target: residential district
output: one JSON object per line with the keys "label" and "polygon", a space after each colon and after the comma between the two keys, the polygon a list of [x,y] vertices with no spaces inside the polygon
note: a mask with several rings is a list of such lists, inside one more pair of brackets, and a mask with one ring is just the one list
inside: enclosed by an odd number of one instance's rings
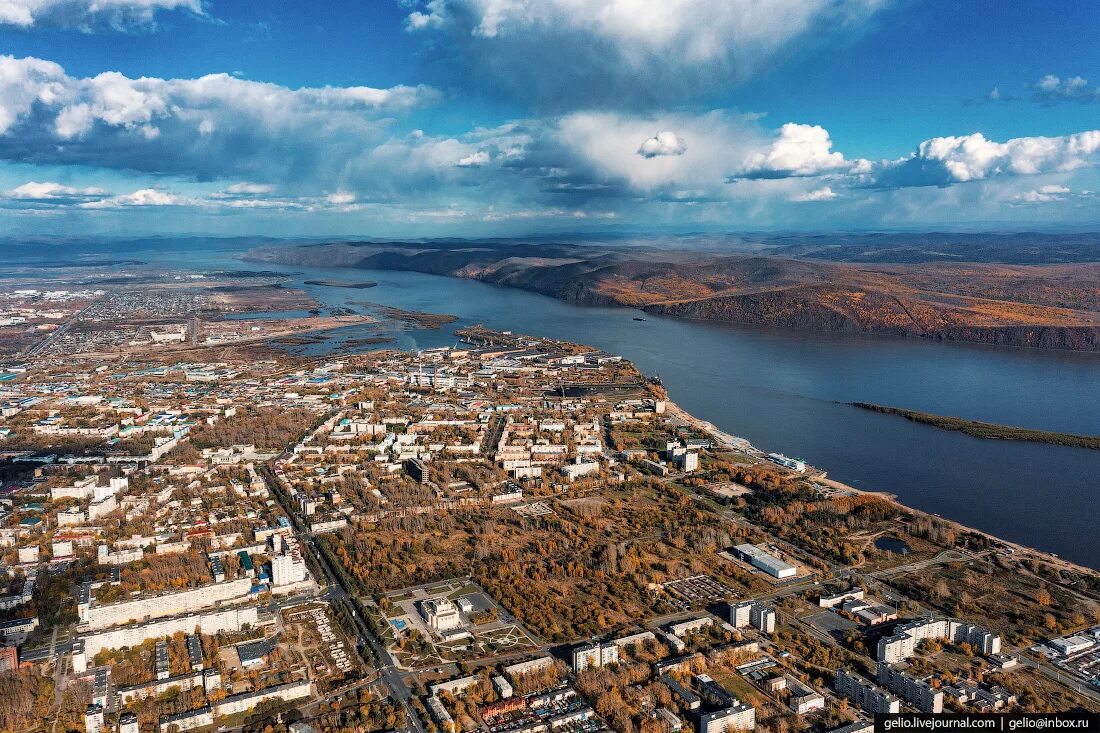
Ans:
{"label": "residential district", "polygon": [[339,356],[203,360],[201,349],[80,358],[51,348],[25,353],[0,374],[0,729],[137,733],[202,730],[540,733],[790,731],[864,733],[879,712],[1100,710],[1100,578],[1093,572],[839,484],[801,460],[763,452],[679,410],[656,379],[647,379],[621,357],[572,344],[472,328],[452,347],[409,353],[385,351]]}

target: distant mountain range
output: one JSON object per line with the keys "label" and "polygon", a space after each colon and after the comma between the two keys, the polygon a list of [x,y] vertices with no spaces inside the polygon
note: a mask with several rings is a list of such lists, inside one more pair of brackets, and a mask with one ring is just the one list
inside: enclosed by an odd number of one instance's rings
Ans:
{"label": "distant mountain range", "polygon": [[454,240],[333,242],[259,247],[247,252],[246,260],[295,265],[413,271],[473,279],[530,290],[578,304],[631,306],[667,316],[824,331],[873,333],[1040,348],[1100,351],[1100,234],[1021,234],[938,234],[800,235],[754,238],[689,237],[648,242],[587,242],[540,240]]}

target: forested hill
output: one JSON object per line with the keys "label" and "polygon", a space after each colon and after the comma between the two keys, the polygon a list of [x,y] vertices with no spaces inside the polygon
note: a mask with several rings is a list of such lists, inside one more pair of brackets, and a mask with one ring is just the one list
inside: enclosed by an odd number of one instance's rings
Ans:
{"label": "forested hill", "polygon": [[[1066,246],[1080,257],[1093,250],[1093,261],[1070,264],[1017,264],[986,262],[846,262],[758,253],[811,246],[805,243],[736,244],[737,254],[723,254],[712,245],[694,249],[616,244],[509,241],[342,242],[256,249],[247,254],[249,261],[389,270],[406,270],[474,279],[530,290],[574,303],[638,307],[667,316],[823,331],[883,334],[1039,348],[1100,351],[1100,247],[1086,238]],[[1008,251],[1005,244],[993,242],[983,252]],[[1019,258],[1027,248],[1021,244],[1011,251]],[[849,251],[851,243],[841,242],[835,249]]]}

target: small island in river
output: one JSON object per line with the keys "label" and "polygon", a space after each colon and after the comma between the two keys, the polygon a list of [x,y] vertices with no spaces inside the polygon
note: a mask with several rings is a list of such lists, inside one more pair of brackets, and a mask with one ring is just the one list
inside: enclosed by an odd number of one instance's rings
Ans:
{"label": "small island in river", "polygon": [[907,409],[862,402],[849,403],[858,408],[886,414],[897,415],[912,421],[947,430],[957,431],[977,438],[1034,442],[1085,448],[1100,451],[1100,436],[1089,436],[1063,433],[1009,426],[948,416],[943,416]]}
{"label": "small island in river", "polygon": [[334,279],[325,279],[323,280],[307,280],[303,282],[308,285],[322,286],[353,289],[366,289],[376,287],[378,283],[374,281],[367,281],[357,282]]}

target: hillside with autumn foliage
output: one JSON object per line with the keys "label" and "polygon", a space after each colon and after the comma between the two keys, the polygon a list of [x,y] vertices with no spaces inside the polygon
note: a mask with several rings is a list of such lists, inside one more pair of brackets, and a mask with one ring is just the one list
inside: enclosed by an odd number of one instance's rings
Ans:
{"label": "hillside with autumn foliage", "polygon": [[412,271],[473,279],[529,290],[577,304],[634,307],[665,316],[830,332],[882,334],[1038,348],[1100,351],[1100,245],[1092,262],[1079,250],[1072,262],[1032,264],[1015,249],[1002,258],[1007,261],[958,262],[929,256],[928,261],[914,262],[910,250],[891,263],[879,252],[874,263],[811,258],[820,251],[793,257],[767,253],[789,249],[763,246],[733,255],[710,249],[541,242],[462,242],[449,240],[412,243],[335,243],[261,249],[247,255],[253,261]]}

